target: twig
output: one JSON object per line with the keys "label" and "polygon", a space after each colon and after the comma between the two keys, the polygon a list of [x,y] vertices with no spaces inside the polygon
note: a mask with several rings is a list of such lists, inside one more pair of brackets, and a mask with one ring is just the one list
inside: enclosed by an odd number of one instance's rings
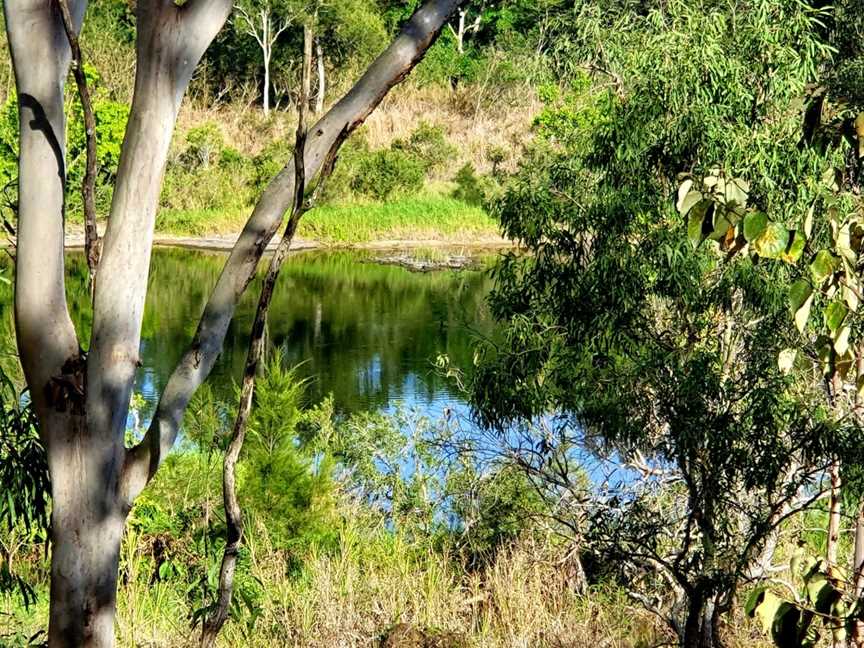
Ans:
{"label": "twig", "polygon": [[80,98],[84,120],[86,144],[86,165],[82,188],[85,229],[85,249],[89,272],[89,285],[92,296],[94,288],[94,280],[100,257],[98,246],[99,240],[96,223],[95,186],[97,167],[96,134],[95,116],[85,74],[80,46],[68,5],[67,0],[57,0],[59,6],[66,35],[70,45],[72,60],[71,66]]}

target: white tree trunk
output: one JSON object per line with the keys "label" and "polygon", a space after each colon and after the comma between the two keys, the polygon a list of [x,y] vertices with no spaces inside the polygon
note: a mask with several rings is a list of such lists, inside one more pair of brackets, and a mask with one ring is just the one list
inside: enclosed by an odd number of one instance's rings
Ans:
{"label": "white tree trunk", "polygon": [[326,89],[325,66],[323,51],[320,40],[316,38],[315,52],[317,72],[317,77],[318,81],[316,98],[315,113],[320,115],[323,111]]}
{"label": "white tree trunk", "polygon": [[269,116],[270,110],[270,63],[269,56],[265,54],[264,61],[264,72],[263,95],[263,110],[265,116]]}

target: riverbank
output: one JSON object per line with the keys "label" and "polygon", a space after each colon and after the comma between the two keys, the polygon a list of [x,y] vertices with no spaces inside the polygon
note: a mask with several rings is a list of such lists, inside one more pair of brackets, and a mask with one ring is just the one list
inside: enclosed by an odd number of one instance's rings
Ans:
{"label": "riverbank", "polygon": [[[302,222],[292,245],[293,251],[333,248],[344,248],[378,250],[454,247],[487,248],[511,247],[512,242],[500,235],[496,222],[482,209],[450,198],[421,196],[384,203],[325,205],[309,212]],[[233,211],[163,212],[158,216],[154,245],[168,246],[202,250],[226,251],[232,249],[252,208]],[[84,248],[84,232],[80,225],[72,223],[67,225],[66,248]],[[277,235],[271,242],[269,249],[275,249],[279,239]],[[99,222],[100,233],[104,232],[105,222]]]}

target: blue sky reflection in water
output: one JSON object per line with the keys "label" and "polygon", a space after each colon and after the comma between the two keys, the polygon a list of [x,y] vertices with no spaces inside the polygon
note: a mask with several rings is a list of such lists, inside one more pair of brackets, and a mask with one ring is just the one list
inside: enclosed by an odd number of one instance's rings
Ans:
{"label": "blue sky reflection in water", "polygon": [[[470,367],[475,339],[491,334],[492,323],[484,302],[492,283],[487,272],[466,270],[419,273],[375,262],[374,252],[298,252],[285,265],[274,296],[266,334],[269,344],[282,347],[288,365],[301,364],[301,375],[310,378],[308,397],[313,404],[332,392],[338,413],[347,414],[365,410],[392,411],[398,404],[437,417],[447,408],[465,409],[451,385],[433,369],[437,354],[448,353],[455,366]],[[143,398],[142,423],[148,419],[169,375],[194,334],[198,319],[226,258],[225,254],[177,249],[156,249],[153,256],[141,340],[141,362],[135,389]],[[219,397],[233,398],[233,384],[242,374],[260,281],[254,281],[246,292],[226,337],[225,348],[209,380]],[[70,254],[67,291],[71,312],[80,332],[89,328],[91,313],[85,282],[86,265],[81,254]]]}

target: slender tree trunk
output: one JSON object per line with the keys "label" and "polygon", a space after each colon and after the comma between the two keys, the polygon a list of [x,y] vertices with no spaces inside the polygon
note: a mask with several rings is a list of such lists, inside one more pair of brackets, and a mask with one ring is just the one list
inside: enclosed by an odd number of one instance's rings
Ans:
{"label": "slender tree trunk", "polygon": [[[853,581],[855,596],[859,601],[864,593],[864,498],[859,503],[855,531],[853,563]],[[851,636],[852,644],[857,647],[864,646],[864,623],[860,620],[856,620],[853,625]]]}
{"label": "slender tree trunk", "polygon": [[269,116],[270,110],[270,56],[265,53],[264,62],[264,71],[263,94],[263,108],[265,116]]}
{"label": "slender tree trunk", "polygon": [[706,595],[704,592],[698,591],[688,601],[689,606],[681,640],[682,648],[722,648],[722,643],[719,638],[717,623],[719,616],[714,597]]}
{"label": "slender tree trunk", "polygon": [[828,573],[829,577],[836,577],[837,559],[841,517],[840,486],[840,467],[839,462],[834,461],[829,469],[830,488],[829,511],[829,515],[827,535],[826,558]]}
{"label": "slender tree trunk", "polygon": [[315,52],[317,72],[317,88],[315,110],[316,115],[323,112],[326,88],[325,65],[322,44],[321,46],[320,38],[316,38],[315,47]]}

